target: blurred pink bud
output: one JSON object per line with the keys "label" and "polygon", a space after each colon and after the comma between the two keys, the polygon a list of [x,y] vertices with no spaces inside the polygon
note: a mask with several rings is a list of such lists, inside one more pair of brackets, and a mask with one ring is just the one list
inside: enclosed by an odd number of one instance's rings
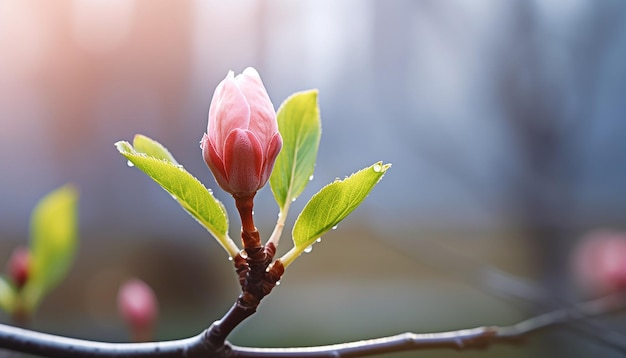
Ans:
{"label": "blurred pink bud", "polygon": [[144,282],[138,279],[131,279],[122,285],[118,294],[118,308],[121,315],[128,325],[133,336],[133,340],[138,342],[151,340],[153,331],[154,330],[158,314],[158,305],[156,297],[151,288]]}
{"label": "blurred pink bud", "polygon": [[231,70],[224,80],[217,86],[210,105],[207,132],[200,141],[204,159],[221,188],[235,196],[244,197],[255,193],[266,184],[274,165],[275,160],[282,147],[282,139],[278,131],[276,115],[274,108],[258,73],[254,68],[249,67],[235,77]]}
{"label": "blurred pink bud", "polygon": [[8,262],[7,267],[8,272],[9,276],[17,288],[20,289],[24,286],[28,279],[29,273],[29,265],[30,257],[29,250],[24,247],[17,247],[13,252]]}
{"label": "blurred pink bud", "polygon": [[626,289],[626,233],[607,231],[596,231],[587,235],[575,250],[572,259],[572,263],[575,275],[581,285],[595,294],[606,294]]}

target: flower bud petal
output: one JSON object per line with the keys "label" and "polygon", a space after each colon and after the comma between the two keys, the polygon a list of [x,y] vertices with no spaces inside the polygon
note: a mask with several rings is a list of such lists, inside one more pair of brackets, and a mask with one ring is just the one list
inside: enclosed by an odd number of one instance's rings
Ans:
{"label": "flower bud petal", "polygon": [[213,144],[210,140],[208,135],[204,134],[201,143],[202,152],[204,160],[210,169],[214,176],[218,184],[223,188],[228,187],[228,181],[227,176],[222,158],[218,155],[216,150]]}
{"label": "flower bud petal", "polygon": [[250,109],[250,116],[255,120],[251,120],[248,129],[257,135],[257,136],[262,143],[268,143],[272,137],[278,130],[275,110],[257,71],[253,68],[247,67],[242,74],[238,75],[235,79],[238,85],[248,102]]}
{"label": "flower bud petal", "polygon": [[235,129],[248,129],[250,120],[250,108],[246,98],[234,79],[232,71],[230,71],[225,79],[218,86],[214,94],[209,111],[209,119],[207,129],[210,138],[213,143],[218,154],[223,158],[223,148],[225,139],[230,132]]}
{"label": "flower bud petal", "polygon": [[260,77],[255,69],[249,67],[235,77],[231,71],[218,86],[212,98],[208,121],[207,132],[201,141],[204,160],[211,170],[217,182],[225,191],[238,196],[253,194],[266,184],[273,168],[276,157],[282,146],[282,141],[278,129],[275,110]]}
{"label": "flower bud petal", "polygon": [[261,183],[260,179],[263,161],[263,152],[260,144],[254,133],[246,130],[235,129],[227,138],[224,149],[224,160],[228,183],[228,192],[239,195],[254,193],[265,183]]}
{"label": "flower bud petal", "polygon": [[277,131],[271,138],[266,152],[261,175],[261,182],[266,183],[270,176],[274,166],[276,158],[282,148],[282,138]]}

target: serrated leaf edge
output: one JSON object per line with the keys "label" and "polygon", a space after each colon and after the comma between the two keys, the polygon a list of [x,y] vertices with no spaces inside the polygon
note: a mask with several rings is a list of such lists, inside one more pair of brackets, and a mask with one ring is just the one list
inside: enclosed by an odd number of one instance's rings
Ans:
{"label": "serrated leaf edge", "polygon": [[[386,173],[387,170],[391,167],[391,163],[385,164],[381,161],[380,161],[368,167],[366,167],[347,176],[343,180],[338,178],[324,186],[316,193],[312,196],[309,202],[318,194],[328,187],[338,182],[342,182],[347,180],[356,174],[365,170],[371,169],[381,174],[370,190],[370,192],[379,183]],[[286,267],[304,252],[309,245],[305,245],[297,246],[293,237],[293,230],[295,229],[297,221],[305,210],[308,203],[307,203],[297,218],[292,231],[292,241],[294,242],[294,246],[284,255],[280,259],[284,266]],[[331,230],[336,225],[343,220],[353,211],[359,206],[353,208],[355,209],[350,210],[346,213],[344,212],[337,221],[327,229],[322,231],[312,240],[311,245],[319,238]],[[369,195],[369,191],[364,199]]]}
{"label": "serrated leaf edge", "polygon": [[160,182],[149,176],[153,180],[159,184],[166,192],[175,197],[176,202],[185,210],[202,226],[212,235],[231,257],[235,256],[239,253],[239,249],[230,237],[228,233],[228,217],[226,209],[223,203],[213,196],[210,190],[209,191],[203,183],[190,173],[181,165],[167,160],[151,156],[145,153],[137,152],[129,142],[125,141],[119,141],[114,144],[119,152],[128,160],[135,165],[137,164],[131,158],[135,156],[150,160],[159,161],[188,175],[205,189],[207,192],[219,206],[223,213],[226,219],[226,227],[227,231],[223,234],[213,229],[199,219],[200,216],[196,211],[186,207],[180,197],[163,186]]}

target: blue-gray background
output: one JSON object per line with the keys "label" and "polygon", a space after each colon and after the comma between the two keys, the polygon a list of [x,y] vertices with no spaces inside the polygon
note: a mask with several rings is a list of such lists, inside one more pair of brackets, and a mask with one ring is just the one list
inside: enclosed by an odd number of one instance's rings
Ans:
{"label": "blue-gray background", "polygon": [[[294,263],[279,288],[234,338],[237,343],[262,345],[319,344],[400,332],[456,329],[474,325],[512,323],[545,306],[491,295],[505,286],[497,270],[523,276],[565,301],[581,298],[569,274],[569,253],[578,239],[590,229],[626,226],[626,2],[620,0],[486,1],[252,1],[80,0],[70,1],[0,0],[0,262],[5,262],[14,246],[27,243],[29,211],[43,194],[69,181],[80,189],[81,243],[73,272],[47,300],[35,320],[35,328],[89,338],[124,340],[124,329],[115,314],[115,288],[126,278],[137,275],[152,284],[162,300],[161,339],[191,335],[222,315],[238,292],[225,253],[168,195],[136,169],[129,168],[112,144],[141,132],[162,142],[188,170],[210,187],[217,188],[201,157],[199,146],[213,89],[230,69],[240,73],[247,65],[258,68],[276,108],[292,92],[318,87],[323,133],[314,180],[293,207],[293,217],[315,191],[329,182],[380,160],[393,163],[392,169],[363,205],[309,254]],[[571,347],[581,356],[610,354],[613,350],[573,334],[556,334],[545,337],[552,354],[572,354]],[[278,213],[268,187],[257,196],[256,223],[267,237]],[[528,348],[495,350],[496,355],[536,356],[541,338]],[[237,217],[231,214],[231,232],[237,233]],[[231,198],[218,194],[232,212]],[[284,236],[282,253],[290,240]]]}

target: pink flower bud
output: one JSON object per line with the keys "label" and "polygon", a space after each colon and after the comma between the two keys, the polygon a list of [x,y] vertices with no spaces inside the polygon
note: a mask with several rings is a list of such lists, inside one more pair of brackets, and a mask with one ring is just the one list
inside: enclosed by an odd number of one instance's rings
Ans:
{"label": "pink flower bud", "polygon": [[128,325],[131,331],[134,341],[147,341],[152,339],[152,335],[158,314],[158,305],[156,297],[151,288],[144,282],[138,279],[132,279],[123,284],[120,289],[118,295],[118,308],[121,315]]}
{"label": "pink flower bud", "polygon": [[575,275],[577,279],[583,287],[595,294],[605,294],[621,290],[626,289],[626,234],[624,233],[609,231],[596,231],[587,235],[575,250],[572,259],[572,263]]}
{"label": "pink flower bud", "polygon": [[200,141],[204,159],[221,188],[235,196],[245,197],[255,193],[266,184],[274,165],[275,160],[282,147],[282,139],[278,131],[275,110],[257,71],[249,66],[240,74],[235,77],[231,70],[215,91],[210,105],[207,132]]}
{"label": "pink flower bud", "polygon": [[29,273],[29,265],[30,257],[29,250],[24,247],[17,247],[13,252],[8,262],[7,268],[9,276],[17,288],[20,289],[24,286],[28,279]]}

